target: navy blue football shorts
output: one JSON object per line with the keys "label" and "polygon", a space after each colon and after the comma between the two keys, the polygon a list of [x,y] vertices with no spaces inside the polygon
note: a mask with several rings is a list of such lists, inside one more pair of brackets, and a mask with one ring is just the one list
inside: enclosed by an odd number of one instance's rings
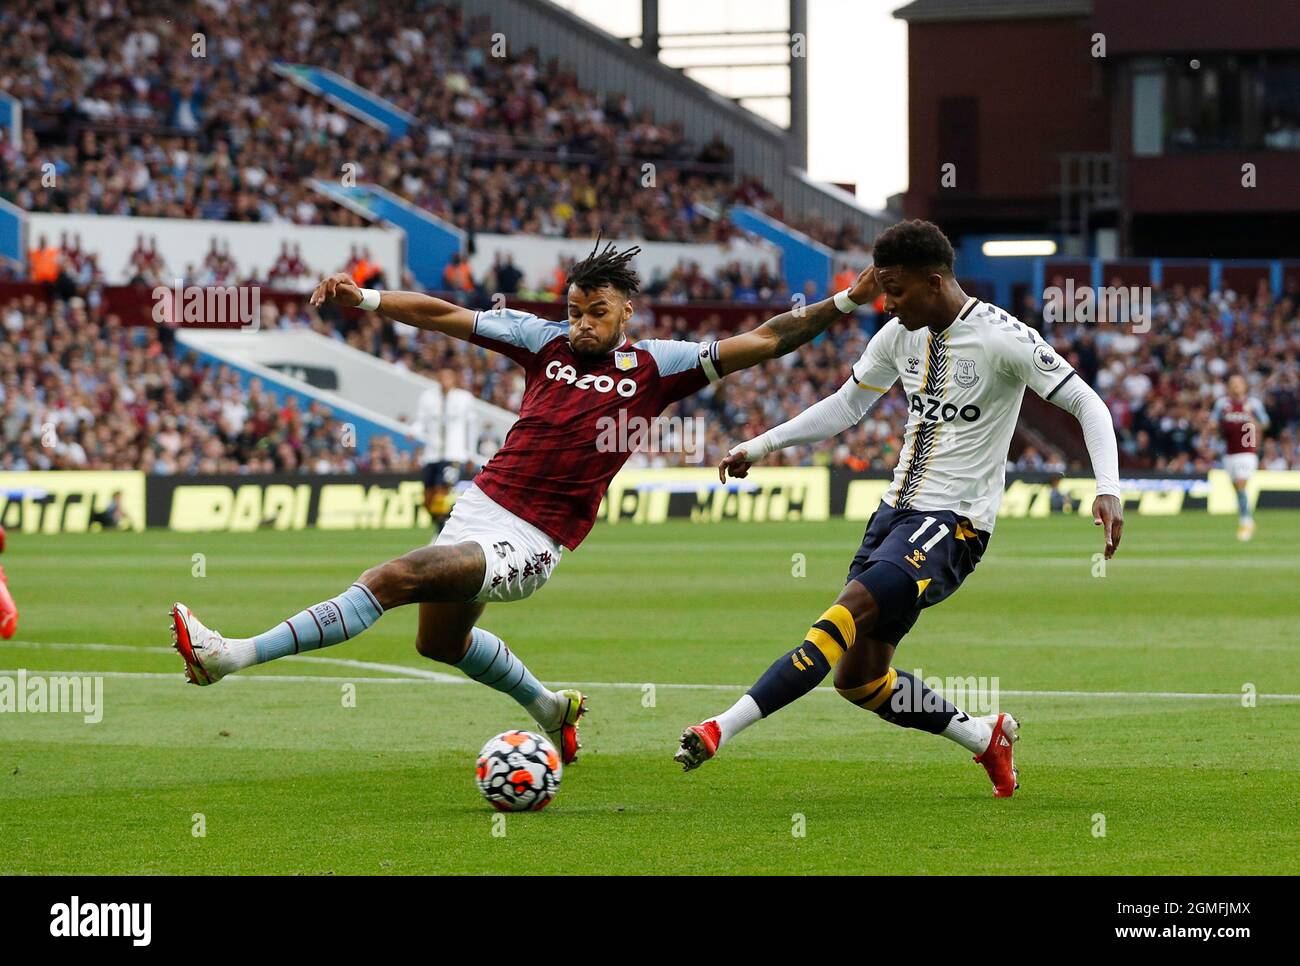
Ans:
{"label": "navy blue football shorts", "polygon": [[990,534],[976,530],[970,520],[951,511],[896,509],[882,502],[868,522],[862,543],[853,560],[846,582],[858,580],[871,590],[871,578],[863,579],[870,567],[881,563],[896,567],[916,582],[917,594],[914,607],[885,616],[870,633],[871,638],[895,645],[912,628],[922,609],[935,605],[953,594],[978,563],[990,540]]}
{"label": "navy blue football shorts", "polygon": [[421,473],[423,484],[426,489],[433,489],[441,487],[448,488],[454,487],[461,479],[461,465],[451,461],[436,461],[423,464]]}

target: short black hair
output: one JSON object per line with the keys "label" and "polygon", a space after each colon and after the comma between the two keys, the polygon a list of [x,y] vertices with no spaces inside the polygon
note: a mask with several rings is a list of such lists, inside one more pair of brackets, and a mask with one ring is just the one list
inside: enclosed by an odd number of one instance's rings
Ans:
{"label": "short black hair", "polygon": [[878,236],[873,243],[873,258],[876,265],[882,267],[900,267],[905,269],[927,272],[937,270],[949,275],[952,271],[955,255],[950,241],[938,226],[929,221],[914,219],[897,223]]}
{"label": "short black hair", "polygon": [[636,245],[620,252],[610,242],[600,251],[601,238],[599,234],[591,254],[581,261],[573,265],[567,276],[566,285],[575,286],[588,292],[607,284],[629,298],[639,290],[640,280],[638,274],[628,266],[632,259],[642,251]]}

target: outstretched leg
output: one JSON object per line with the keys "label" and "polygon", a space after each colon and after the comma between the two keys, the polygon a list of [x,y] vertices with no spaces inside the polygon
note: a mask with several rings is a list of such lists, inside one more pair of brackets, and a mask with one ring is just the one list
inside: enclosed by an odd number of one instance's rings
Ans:
{"label": "outstretched leg", "polygon": [[549,691],[497,635],[474,625],[486,606],[475,600],[484,586],[486,563],[483,547],[477,542],[425,546],[368,570],[338,596],[309,607],[254,638],[227,638],[203,626],[183,604],[175,604],[172,613],[175,646],[185,660],[187,676],[192,683],[206,685],[252,665],[341,643],[367,630],[388,609],[419,602],[420,615],[416,646],[421,655],[455,666],[475,680],[512,697],[546,730],[567,764],[577,756],[577,720],[585,710],[583,698],[577,691]]}
{"label": "outstretched leg", "polygon": [[474,680],[511,697],[524,708],[545,731],[566,764],[575,760],[578,749],[577,719],[585,712],[585,698],[576,690],[551,691],[545,687],[497,635],[475,625],[485,608],[483,603],[425,603],[420,605],[416,648],[422,656],[454,666]]}
{"label": "outstretched leg", "polygon": [[776,660],[740,700],[723,713],[687,730],[683,735],[681,748],[675,757],[689,771],[711,758],[722,744],[755,722],[774,713],[816,688],[846,652],[854,648],[859,636],[865,637],[881,621],[881,607],[877,595],[888,605],[897,598],[910,608],[915,600],[915,583],[892,567],[897,578],[881,569],[874,593],[857,580],[850,580],[832,606],[811,626],[802,643]]}
{"label": "outstretched leg", "polygon": [[1009,715],[973,718],[930,689],[914,675],[891,667],[897,640],[910,628],[917,614],[918,582],[890,563],[878,562],[870,566],[848,583],[835,602],[810,629],[803,643],[778,659],[737,703],[717,717],[685,731],[676,758],[688,771],[712,757],[723,744],[746,727],[788,705],[817,687],[834,667],[836,689],[844,698],[892,723],[941,735],[974,752],[993,780],[997,797],[1008,797],[1017,785],[1009,746],[1017,739],[1018,723]]}
{"label": "outstretched leg", "polygon": [[174,644],[185,661],[187,678],[194,684],[209,685],[234,672],[289,655],[331,646],[351,639],[370,628],[387,609],[417,602],[467,602],[482,588],[485,566],[484,550],[476,543],[461,544],[423,547],[368,570],[340,594],[303,610],[253,638],[228,638],[203,626],[186,606],[177,602],[171,612]]}

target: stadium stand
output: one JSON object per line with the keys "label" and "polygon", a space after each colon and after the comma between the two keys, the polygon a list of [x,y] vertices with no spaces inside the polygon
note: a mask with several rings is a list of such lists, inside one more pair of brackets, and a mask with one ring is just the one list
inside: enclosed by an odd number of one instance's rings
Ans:
{"label": "stadium stand", "polygon": [[1168,291],[1156,290],[1150,330],[1137,335],[1131,326],[1112,321],[1093,326],[1059,324],[1044,325],[1041,315],[1024,315],[1044,332],[1106,401],[1114,417],[1124,464],[1129,469],[1204,473],[1223,452],[1218,430],[1209,417],[1215,400],[1225,394],[1227,377],[1237,371],[1247,376],[1251,394],[1263,400],[1271,421],[1261,449],[1261,468],[1298,469],[1297,428],[1300,422],[1300,322],[1297,311],[1300,300],[1294,291],[1277,299],[1263,286],[1252,296],[1173,285]]}
{"label": "stadium stand", "polygon": [[[348,260],[340,264],[308,266],[298,248],[282,242],[279,257],[261,273],[255,265],[242,264],[237,252],[213,239],[202,262],[179,264],[160,249],[154,239],[137,234],[132,248],[121,256],[127,268],[127,284],[149,287],[173,285],[178,278],[186,286],[260,285],[278,291],[308,293],[323,276],[341,271],[348,273],[359,285],[382,288],[393,287],[367,249],[354,246]],[[766,266],[732,261],[710,273],[703,271],[698,263],[682,259],[669,272],[652,271],[643,286],[643,296],[662,301],[678,302],[783,303],[789,300],[788,286]],[[500,253],[489,271],[475,275],[467,260],[455,257],[443,275],[444,294],[453,299],[487,301],[494,292],[531,301],[555,301],[564,295],[564,280],[573,259],[559,259],[550,272],[528,277],[516,267],[509,252]],[[79,237],[63,234],[56,244],[41,234],[28,255],[28,281],[54,285],[66,292],[105,284],[105,274],[96,254],[83,249]]]}
{"label": "stadium stand", "polygon": [[[727,144],[687,144],[677,123],[659,123],[624,96],[599,97],[578,87],[573,74],[527,50],[514,57],[490,58],[492,25],[467,22],[455,4],[425,4],[415,13],[380,3],[347,0],[319,19],[307,4],[221,0],[176,4],[163,18],[148,1],[42,0],[0,12],[0,67],[9,93],[22,101],[27,124],[21,144],[0,143],[0,195],[27,210],[357,226],[362,218],[306,187],[307,178],[339,179],[338,143],[345,143],[356,173],[466,230],[576,237],[596,235],[682,241],[724,241],[736,233],[724,210],[735,202],[760,209],[836,249],[861,248],[862,238],[848,226],[830,227],[815,219],[788,218],[761,183],[733,176]],[[272,65],[285,62],[318,62],[421,119],[422,125],[395,141],[277,74]],[[642,163],[655,163],[655,191],[644,190]],[[194,56],[198,35],[204,36],[203,56]]]}
{"label": "stadium stand", "polygon": [[341,427],[319,406],[302,411],[292,399],[282,405],[255,383],[245,392],[229,370],[196,366],[190,359],[170,354],[156,329],[122,326],[116,317],[98,314],[79,296],[67,301],[47,301],[28,296],[0,307],[6,338],[0,346],[0,418],[4,447],[0,470],[83,469],[137,469],[156,474],[208,474],[212,473],[418,471],[411,455],[395,450],[386,437],[378,437],[367,452],[354,455],[340,448]]}
{"label": "stadium stand", "polygon": [[[3,469],[140,467],[156,473],[395,470],[416,471],[410,457],[378,442],[373,451],[355,456],[338,450],[339,427],[323,412],[280,406],[256,387],[242,399],[232,373],[197,366],[149,327],[128,327],[81,296],[49,300],[29,295],[0,306],[7,338],[0,350],[0,412],[3,418]],[[1104,397],[1114,416],[1127,469],[1203,473],[1214,465],[1222,446],[1209,414],[1230,373],[1243,371],[1271,417],[1261,451],[1262,468],[1300,470],[1300,321],[1294,296],[1275,299],[1263,292],[1252,299],[1176,287],[1158,295],[1152,331],[1138,338],[1124,324],[1044,325],[1041,316],[1022,310]],[[704,417],[707,459],[713,460],[732,443],[796,414],[843,383],[877,322],[869,316],[860,324],[844,323],[815,343],[767,367],[748,370],[679,405],[677,415]],[[480,398],[517,412],[523,392],[522,372],[505,357],[360,313],[319,312],[302,302],[266,306],[270,327],[306,326],[403,368],[431,377],[447,366]],[[820,448],[801,447],[773,455],[771,465],[842,465],[858,470],[891,468],[899,452],[906,405],[896,389],[855,429]],[[658,314],[642,310],[631,326],[635,338],[700,338],[703,333],[683,316],[658,302]],[[1062,454],[1025,447],[1015,458],[1018,469],[1071,469]],[[682,454],[635,455],[630,466],[679,464]],[[58,445],[41,446],[42,433],[53,425]],[[755,326],[763,317],[757,310],[739,324]]]}
{"label": "stadium stand", "polygon": [[[414,14],[364,0],[343,0],[321,15],[304,3],[205,0],[170,7],[165,18],[144,0],[38,0],[0,11],[0,78],[25,109],[22,141],[0,140],[0,196],[27,210],[356,226],[365,220],[306,187],[310,177],[337,178],[340,143],[363,176],[468,231],[571,237],[595,235],[687,242],[725,241],[737,232],[725,210],[739,203],[767,212],[841,252],[863,248],[857,232],[787,216],[759,182],[735,176],[728,144],[689,144],[678,125],[655,120],[624,95],[601,97],[580,88],[573,74],[527,50],[506,58],[488,57],[492,24],[467,20],[455,4],[421,3]],[[3,469],[142,467],[158,473],[411,469],[408,456],[381,444],[359,456],[335,451],[336,428],[324,411],[279,407],[259,388],[240,401],[232,374],[181,359],[167,331],[121,325],[98,299],[105,268],[71,239],[33,238],[25,276],[47,292],[3,302]],[[1050,326],[1034,303],[1020,309],[1104,396],[1113,413],[1128,469],[1204,473],[1221,447],[1208,414],[1229,373],[1244,372],[1273,420],[1260,449],[1263,468],[1300,468],[1299,293],[1211,291],[1175,285],[1156,291],[1156,319],[1141,338],[1119,323]],[[861,326],[846,325],[774,366],[744,373],[682,404],[679,414],[705,416],[708,455],[794,414],[841,384],[877,321],[868,312]],[[450,365],[480,398],[516,411],[523,388],[518,370],[503,358],[354,313],[317,312],[300,301],[267,305],[270,326],[306,326],[424,375]],[[650,275],[633,330],[635,337],[698,338],[713,333],[672,305],[711,301],[743,307],[742,327],[762,321],[762,303],[788,303],[791,294],[769,270],[735,262],[709,274],[685,259],[669,272]],[[401,284],[374,274],[369,252],[358,251],[342,266],[309,266],[288,246],[263,278],[215,243],[202,263],[174,265],[143,237],[122,246],[133,284],[255,285],[304,292],[323,271],[346,270],[366,285]],[[894,392],[861,425],[824,448],[786,451],[771,461],[887,470],[901,449],[902,401]],[[396,141],[273,71],[278,62],[321,63],[421,121]],[[444,284],[473,305],[500,291],[519,301],[543,303],[559,297],[565,264],[542,277],[525,278],[506,255],[485,275],[458,261],[447,267]],[[1066,456],[1029,445],[1014,453],[1021,469],[1070,468]],[[649,159],[657,165],[655,191],[641,187],[639,165]],[[631,465],[680,461],[680,456],[637,457]],[[59,445],[39,445],[46,426],[54,426]],[[195,56],[195,35],[205,37],[203,56]]]}

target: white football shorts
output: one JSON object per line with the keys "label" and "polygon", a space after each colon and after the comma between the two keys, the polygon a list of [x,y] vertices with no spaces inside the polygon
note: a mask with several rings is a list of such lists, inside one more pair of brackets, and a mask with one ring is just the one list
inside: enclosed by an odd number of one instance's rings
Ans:
{"label": "white football shorts", "polygon": [[1224,459],[1224,467],[1233,481],[1249,480],[1258,470],[1258,453],[1237,453],[1235,454],[1225,454]]}
{"label": "white football shorts", "polygon": [[497,504],[472,484],[456,500],[449,518],[433,542],[434,546],[475,542],[482,547],[487,564],[483,586],[473,600],[480,602],[509,602],[525,599],[546,583],[562,557],[563,547],[545,533]]}

